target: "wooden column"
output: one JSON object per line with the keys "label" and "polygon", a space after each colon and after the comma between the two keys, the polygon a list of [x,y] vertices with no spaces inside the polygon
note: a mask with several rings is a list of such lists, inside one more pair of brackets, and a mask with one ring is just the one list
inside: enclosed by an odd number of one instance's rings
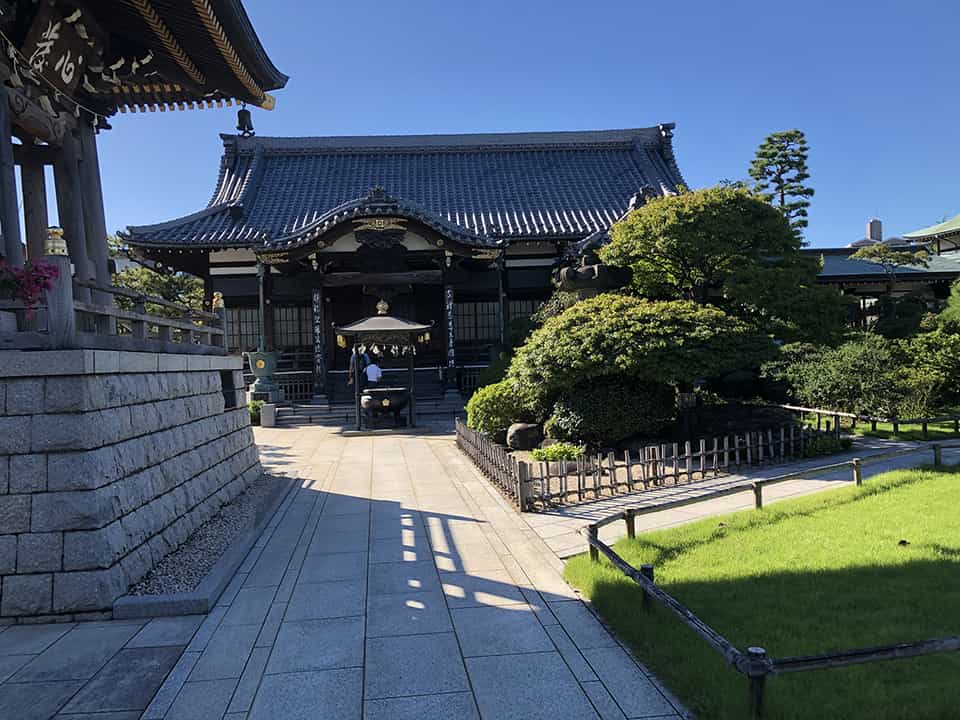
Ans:
{"label": "wooden column", "polygon": [[21,164],[21,178],[24,212],[27,253],[27,259],[34,260],[42,258],[46,249],[49,225],[44,164],[41,158],[25,146],[23,162]]}
{"label": "wooden column", "polygon": [[454,297],[454,289],[452,285],[446,285],[444,288],[444,317],[446,336],[446,345],[447,367],[451,368],[456,367],[455,338]]}
{"label": "wooden column", "polygon": [[274,347],[274,326],[271,300],[272,286],[271,269],[269,265],[258,263],[258,297],[259,301],[258,306],[259,313],[260,335],[259,352],[272,351]]}
{"label": "wooden column", "polygon": [[11,111],[6,87],[0,82],[0,228],[3,234],[3,253],[8,263],[19,268],[24,264],[24,256],[21,239],[19,211],[15,178],[15,163],[13,153]]}
{"label": "wooden column", "polygon": [[[80,145],[72,131],[67,129],[54,168],[57,202],[60,221],[70,258],[73,264],[75,277],[80,280],[91,281],[95,279],[95,273],[87,252],[85,227],[82,200],[83,196],[79,168]],[[90,291],[85,288],[79,288],[75,294],[77,300],[90,301]]]}
{"label": "wooden column", "polygon": [[319,394],[326,392],[326,330],[324,300],[322,287],[315,287],[312,292],[313,328],[313,356],[314,384],[315,392]]}
{"label": "wooden column", "polygon": [[[87,253],[93,268],[93,274],[98,284],[107,286],[111,284],[106,224],[95,130],[91,123],[81,121],[78,130],[80,153],[79,171],[81,183],[83,216]],[[114,304],[113,295],[109,293],[94,293],[98,303],[110,305]]]}
{"label": "wooden column", "polygon": [[498,293],[500,326],[499,331],[499,341],[502,346],[506,346],[508,342],[507,331],[510,321],[509,312],[508,283],[506,263],[506,250],[504,249],[499,255],[497,264],[498,276]]}

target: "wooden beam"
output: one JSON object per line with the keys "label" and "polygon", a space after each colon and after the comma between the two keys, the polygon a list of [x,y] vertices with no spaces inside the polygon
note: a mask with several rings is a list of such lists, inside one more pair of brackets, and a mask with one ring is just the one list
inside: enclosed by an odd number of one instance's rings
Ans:
{"label": "wooden beam", "polygon": [[[45,254],[49,223],[46,193],[46,186],[43,161],[33,154],[22,152],[20,162],[26,238],[28,259],[32,261],[41,258]],[[23,151],[23,146],[17,146]]]}
{"label": "wooden beam", "polygon": [[0,224],[4,239],[3,251],[7,262],[16,267],[21,267],[24,263],[24,254],[22,246],[13,151],[11,110],[6,86],[0,83]]}
{"label": "wooden beam", "polygon": [[[92,124],[88,122],[81,122],[78,131],[81,157],[78,168],[81,184],[84,229],[87,253],[93,265],[93,270],[96,281],[102,285],[109,285],[111,281],[104,206],[95,132]],[[113,296],[107,293],[96,293],[101,304],[113,305]]]}
{"label": "wooden beam", "polygon": [[22,164],[29,162],[51,165],[55,163],[58,151],[57,146],[47,145],[39,145],[24,143],[23,145],[13,145],[14,159],[16,164]]}
{"label": "wooden beam", "polygon": [[442,274],[440,270],[422,270],[404,272],[384,273],[342,272],[317,275],[317,282],[320,286],[329,287],[338,287],[354,285],[391,285],[414,284],[442,284]]}

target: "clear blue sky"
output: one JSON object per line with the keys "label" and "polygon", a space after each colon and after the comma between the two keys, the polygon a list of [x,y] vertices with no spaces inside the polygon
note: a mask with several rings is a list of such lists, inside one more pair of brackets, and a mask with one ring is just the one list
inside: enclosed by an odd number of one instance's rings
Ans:
{"label": "clear blue sky", "polygon": [[[814,246],[842,245],[864,236],[864,221],[875,214],[883,219],[886,236],[919,228],[960,212],[960,96],[956,92],[958,65],[955,48],[960,6],[942,1],[858,2],[643,2],[639,0],[485,0],[481,2],[437,1],[245,0],[246,8],[270,57],[291,79],[272,113],[253,109],[258,135],[297,135],[515,131],[636,127],[676,121],[675,145],[681,170],[693,188],[742,177],[757,146],[769,132],[797,127],[808,135],[814,197],[806,239]],[[234,132],[235,109],[115,116],[113,130],[99,137],[109,229],[160,221],[201,209],[211,196],[221,150],[218,132]]]}

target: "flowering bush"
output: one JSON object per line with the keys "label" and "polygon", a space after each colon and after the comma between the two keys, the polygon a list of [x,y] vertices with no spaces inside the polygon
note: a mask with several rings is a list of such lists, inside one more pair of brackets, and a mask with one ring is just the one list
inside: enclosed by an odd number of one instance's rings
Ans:
{"label": "flowering bush", "polygon": [[26,310],[27,318],[31,317],[41,298],[43,292],[51,290],[52,281],[58,278],[59,272],[56,266],[45,261],[27,262],[23,268],[14,267],[9,265],[5,258],[0,257],[0,294],[23,301]]}

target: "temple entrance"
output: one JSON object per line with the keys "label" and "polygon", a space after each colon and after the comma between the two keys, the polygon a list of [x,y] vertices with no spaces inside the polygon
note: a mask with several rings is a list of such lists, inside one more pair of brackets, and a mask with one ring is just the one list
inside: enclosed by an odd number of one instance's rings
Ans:
{"label": "temple entrance", "polygon": [[[433,324],[429,339],[418,345],[414,364],[419,395],[441,395],[442,369],[445,363],[444,300],[442,285],[436,284],[399,284],[395,285],[326,287],[322,289],[325,307],[325,352],[328,392],[338,399],[349,397],[354,391],[348,380],[352,347],[349,343],[344,347],[338,345],[334,326],[344,326],[377,314],[377,303],[382,299],[388,303],[390,314],[428,325]],[[386,381],[403,378],[407,372],[407,359],[391,346],[382,347],[375,342],[366,352],[383,370]]]}

